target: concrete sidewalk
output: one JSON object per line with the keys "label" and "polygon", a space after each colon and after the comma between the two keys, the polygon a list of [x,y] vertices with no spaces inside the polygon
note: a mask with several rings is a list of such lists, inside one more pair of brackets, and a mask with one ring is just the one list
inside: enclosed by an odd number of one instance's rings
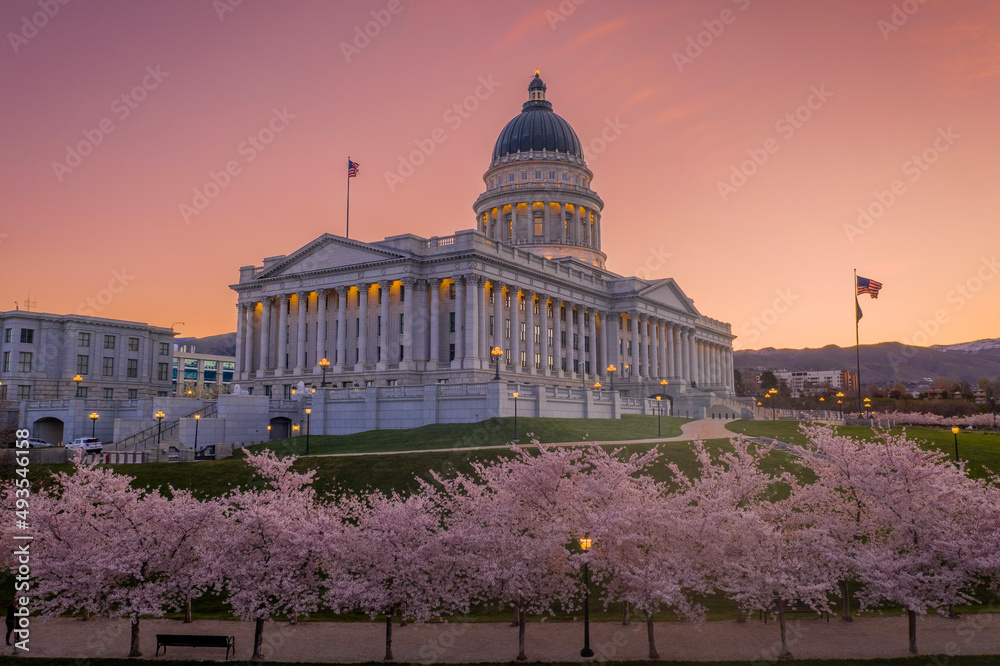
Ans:
{"label": "concrete sidewalk", "polygon": [[[517,628],[503,623],[448,624],[393,626],[393,649],[396,662],[434,663],[512,662],[517,653]],[[776,659],[780,646],[779,624],[752,619],[742,625],[732,621],[707,622],[699,626],[683,622],[664,622],[655,624],[655,638],[661,660],[717,660],[770,661]],[[265,658],[270,661],[321,661],[345,663],[382,660],[384,653],[384,624],[380,622],[302,622],[294,627],[282,622],[268,622],[264,634]],[[906,617],[873,617],[845,623],[838,619],[798,619],[788,622],[789,651],[798,659],[908,657]],[[59,618],[46,622],[32,619],[29,657],[126,657],[129,647],[129,623],[125,620],[108,621]],[[980,614],[948,620],[934,614],[918,619],[917,639],[921,654],[1000,654],[1000,614]],[[529,661],[581,661],[583,621],[555,623],[532,620],[526,628],[526,650]],[[199,621],[186,625],[178,620],[142,620],[141,643],[144,658],[153,659],[156,650],[155,633],[235,635],[237,659],[247,660],[252,653],[253,623],[232,621]],[[592,646],[598,660],[646,660],[648,655],[646,625],[637,618],[628,628],[618,623],[591,623]],[[223,660],[224,650],[205,648],[169,648],[166,659]]]}

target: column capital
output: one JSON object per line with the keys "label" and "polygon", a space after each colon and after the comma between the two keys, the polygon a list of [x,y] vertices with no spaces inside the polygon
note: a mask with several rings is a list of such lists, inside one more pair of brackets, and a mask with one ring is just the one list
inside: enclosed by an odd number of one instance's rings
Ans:
{"label": "column capital", "polygon": [[469,273],[461,276],[464,281],[468,284],[479,284],[483,282],[483,277],[477,274],[473,273]]}
{"label": "column capital", "polygon": [[289,299],[289,294],[285,293],[278,295],[279,302],[283,304],[286,303]]}
{"label": "column capital", "polygon": [[388,289],[391,287],[392,281],[390,280],[381,280],[377,283],[380,289]]}
{"label": "column capital", "polygon": [[637,310],[632,310],[628,312],[628,313],[631,318],[634,319],[638,320],[641,315],[641,313]]}
{"label": "column capital", "polygon": [[418,280],[412,277],[406,277],[401,280],[402,284],[406,287],[411,289],[417,284]]}
{"label": "column capital", "polygon": [[329,290],[326,288],[317,288],[316,287],[315,292],[319,298],[326,296]]}

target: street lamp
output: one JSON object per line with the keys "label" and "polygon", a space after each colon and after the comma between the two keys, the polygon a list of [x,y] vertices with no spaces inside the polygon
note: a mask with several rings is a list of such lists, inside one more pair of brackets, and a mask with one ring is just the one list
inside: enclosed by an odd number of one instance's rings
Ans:
{"label": "street lamp", "polygon": [[500,360],[503,355],[503,351],[500,347],[496,346],[490,350],[490,354],[491,358],[496,366],[496,373],[494,378],[495,382],[500,380],[499,370],[499,366]]}
{"label": "street lamp", "polygon": [[75,390],[75,397],[80,398],[81,396],[81,384],[83,380],[82,375],[78,374],[74,376],[72,381],[75,382],[76,389]]}
{"label": "street lamp", "polygon": [[953,426],[951,430],[954,436],[955,450],[956,463],[960,461],[958,449],[958,444],[957,435],[959,431],[959,426]]}
{"label": "street lamp", "polygon": [[778,392],[777,388],[771,388],[765,396],[765,398],[771,398],[772,414],[772,420],[776,420],[776,408],[775,401]]}
{"label": "street lamp", "polygon": [[96,438],[96,423],[99,417],[99,413],[93,412],[88,416],[92,421],[92,438]]}
{"label": "street lamp", "polygon": [[516,390],[512,395],[514,400],[514,433],[512,441],[516,442],[518,441],[517,428],[517,399],[519,394]]}
{"label": "street lamp", "polygon": [[322,369],[321,388],[325,388],[326,382],[326,373],[330,363],[327,358],[322,358],[318,364]]}
{"label": "street lamp", "polygon": [[599,391],[602,386],[602,385],[599,381],[595,381],[594,385],[593,386],[594,389]]}
{"label": "street lamp", "polygon": [[158,426],[157,439],[157,445],[161,444],[162,421],[165,417],[165,413],[162,410],[155,412],[154,417],[158,420],[157,428]]}
{"label": "street lamp", "polygon": [[305,413],[307,418],[306,445],[306,455],[309,455],[310,436],[311,428],[311,408],[306,408]]}
{"label": "street lamp", "polygon": [[618,369],[612,364],[607,367],[607,371],[610,378],[611,384],[611,391],[614,392],[614,374]]}
{"label": "street lamp", "polygon": [[864,407],[865,415],[867,418],[870,414],[871,406],[871,399],[867,397],[865,398],[864,399]]}
{"label": "street lamp", "polygon": [[[584,584],[585,588],[584,605],[584,646],[580,653],[581,657],[586,658],[592,658],[594,653],[590,646],[589,617],[589,573],[587,561],[585,559],[583,563]],[[578,540],[585,554],[591,548],[592,544],[592,539],[583,537]]]}
{"label": "street lamp", "polygon": [[661,436],[661,411],[662,413],[661,404],[662,396],[658,395],[656,397],[657,405],[658,427],[658,437]]}
{"label": "street lamp", "polygon": [[201,416],[195,413],[194,418],[196,422],[196,427],[194,445],[194,454],[196,457],[197,453],[198,437],[200,420]]}

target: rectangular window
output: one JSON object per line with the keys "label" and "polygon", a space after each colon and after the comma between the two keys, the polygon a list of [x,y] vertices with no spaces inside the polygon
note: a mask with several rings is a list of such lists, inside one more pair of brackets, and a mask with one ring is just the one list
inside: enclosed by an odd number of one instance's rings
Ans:
{"label": "rectangular window", "polygon": [[104,399],[108,400],[112,400],[114,397],[114,390],[111,386],[103,389],[103,395]]}
{"label": "rectangular window", "polygon": [[535,173],[535,179],[538,180],[542,178],[542,173],[540,170],[536,170]]}
{"label": "rectangular window", "polygon": [[31,387],[27,385],[19,385],[17,394],[18,396],[18,400],[30,400],[30,393]]}
{"label": "rectangular window", "polygon": [[10,368],[10,352],[8,351],[3,352],[2,371],[5,372],[9,372]]}
{"label": "rectangular window", "polygon": [[20,352],[19,355],[18,372],[25,373],[30,373],[32,370],[32,364],[33,354],[30,352]]}
{"label": "rectangular window", "polygon": [[271,397],[272,387],[269,385],[265,385],[264,388],[264,393],[265,397]]}
{"label": "rectangular window", "polygon": [[548,355],[548,366],[550,370],[554,370],[555,368],[554,362],[554,358],[552,355]]}
{"label": "rectangular window", "polygon": [[158,381],[167,381],[171,378],[169,377],[170,369],[170,364],[166,363],[158,363],[158,372],[157,377]]}
{"label": "rectangular window", "polygon": [[78,332],[78,346],[85,347],[89,347],[91,339],[91,334],[87,332]]}
{"label": "rectangular window", "polygon": [[377,290],[377,301],[380,305],[382,303],[383,291],[383,290],[380,286]]}
{"label": "rectangular window", "polygon": [[111,350],[115,349],[115,336],[111,335],[104,335],[104,348]]}
{"label": "rectangular window", "polygon": [[404,314],[400,314],[399,317],[399,333],[402,334],[404,333]]}
{"label": "rectangular window", "polygon": [[4,342],[6,343],[10,343],[12,338],[12,328],[6,328],[4,332]]}
{"label": "rectangular window", "polygon": [[539,237],[543,236],[543,224],[541,220],[537,219],[534,224],[534,236]]}
{"label": "rectangular window", "polygon": [[449,312],[449,333],[456,333],[456,312]]}
{"label": "rectangular window", "polygon": [[138,378],[138,359],[127,359],[127,378]]}
{"label": "rectangular window", "polygon": [[451,343],[453,344],[449,344],[449,360],[454,362],[455,358],[455,344]]}
{"label": "rectangular window", "polygon": [[449,284],[449,296],[450,300],[455,300],[456,296],[456,286],[454,282],[453,282]]}
{"label": "rectangular window", "polygon": [[114,376],[114,357],[103,357],[102,364],[102,376]]}
{"label": "rectangular window", "polygon": [[519,311],[521,312],[525,312],[526,303],[525,299],[521,298],[520,300],[519,298]]}
{"label": "rectangular window", "polygon": [[574,359],[573,364],[573,371],[575,372],[579,372],[579,361],[578,359]]}
{"label": "rectangular window", "polygon": [[493,304],[495,303],[495,299],[496,291],[495,287],[491,286],[488,291],[489,297],[489,304]]}
{"label": "rectangular window", "polygon": [[579,346],[579,335],[575,333],[574,333],[572,338],[573,342],[573,349],[574,351],[578,350]]}
{"label": "rectangular window", "polygon": [[521,180],[527,180],[528,178],[528,172],[526,171],[522,171],[521,174]]}
{"label": "rectangular window", "polygon": [[283,386],[283,399],[291,399],[291,392],[292,386],[287,384]]}
{"label": "rectangular window", "polygon": [[489,335],[494,336],[495,334],[495,316],[490,314],[489,321]]}
{"label": "rectangular window", "polygon": [[533,328],[533,339],[535,343],[539,343],[541,340],[541,331],[540,326],[536,325]]}
{"label": "rectangular window", "polygon": [[562,371],[566,373],[567,367],[567,362],[566,358],[561,358],[560,366]]}
{"label": "rectangular window", "polygon": [[404,356],[404,347],[403,345],[399,345],[399,354],[398,359],[402,360]]}
{"label": "rectangular window", "polygon": [[511,321],[509,318],[505,320],[505,338],[509,340],[511,337]]}
{"label": "rectangular window", "polygon": [[33,344],[33,337],[34,329],[26,329],[22,328],[20,331],[20,342],[23,344]]}
{"label": "rectangular window", "polygon": [[504,305],[507,309],[511,307],[511,293],[512,292],[508,291],[505,296],[504,299]]}
{"label": "rectangular window", "polygon": [[85,375],[89,374],[89,356],[85,355],[78,355],[77,360],[76,374],[81,375]]}
{"label": "rectangular window", "polygon": [[515,180],[515,175],[513,174],[509,174],[508,178],[508,182],[513,183]]}
{"label": "rectangular window", "polygon": [[89,391],[88,387],[77,386],[76,391],[76,397],[86,399],[88,396],[88,391]]}
{"label": "rectangular window", "polygon": [[533,299],[533,312],[536,316],[540,314],[540,301],[534,301]]}
{"label": "rectangular window", "polygon": [[628,340],[627,345],[627,353],[630,357],[632,354],[632,342]]}
{"label": "rectangular window", "polygon": [[590,314],[591,313],[587,312],[584,315],[584,324],[589,327],[590,321]]}
{"label": "rectangular window", "polygon": [[505,364],[508,366],[512,365],[512,361],[511,352],[510,348],[506,348],[508,349],[505,349],[504,354]]}
{"label": "rectangular window", "polygon": [[551,180],[555,180],[556,178],[556,172],[554,171],[549,171],[549,179]]}
{"label": "rectangular window", "polygon": [[572,323],[577,325],[578,321],[578,311],[576,310],[572,310]]}
{"label": "rectangular window", "polygon": [[521,352],[520,350],[520,366],[523,367],[527,367],[527,362],[526,351],[522,350]]}
{"label": "rectangular window", "polygon": [[568,180],[568,175],[567,173],[563,173],[561,174],[562,178],[562,181],[567,182]]}
{"label": "rectangular window", "polygon": [[591,337],[587,336],[584,339],[584,351],[588,353],[590,352],[590,338]]}
{"label": "rectangular window", "polygon": [[377,336],[381,336],[382,332],[382,319],[380,314],[378,317],[377,315]]}
{"label": "rectangular window", "polygon": [[564,349],[566,348],[567,344],[567,332],[565,331],[561,331],[560,334],[560,347]]}
{"label": "rectangular window", "polygon": [[560,320],[564,322],[566,321],[566,309],[563,305],[560,308]]}
{"label": "rectangular window", "polygon": [[159,355],[170,355],[170,343],[161,342],[159,345]]}
{"label": "rectangular window", "polygon": [[632,322],[631,317],[628,321],[627,319],[627,331],[631,332],[632,330]]}
{"label": "rectangular window", "polygon": [[550,329],[547,329],[547,343],[549,347],[553,346],[554,340],[554,332],[552,328],[548,328]]}
{"label": "rectangular window", "polygon": [[519,334],[519,340],[523,342],[526,340],[526,322],[520,322],[519,327],[520,327]]}
{"label": "rectangular window", "polygon": [[128,351],[136,352],[139,351],[139,338],[133,337],[128,337]]}
{"label": "rectangular window", "polygon": [[136,389],[128,389],[127,394],[129,400],[134,400],[138,399],[138,390]]}
{"label": "rectangular window", "polygon": [[534,354],[534,360],[536,370],[541,368],[541,356],[538,352]]}

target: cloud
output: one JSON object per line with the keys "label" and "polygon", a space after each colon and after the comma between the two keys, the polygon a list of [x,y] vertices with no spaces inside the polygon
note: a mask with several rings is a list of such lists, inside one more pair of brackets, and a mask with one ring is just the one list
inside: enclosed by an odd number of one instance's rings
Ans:
{"label": "cloud", "polygon": [[578,35],[567,47],[569,49],[577,48],[608,34],[618,30],[626,25],[628,21],[625,17],[605,22]]}

